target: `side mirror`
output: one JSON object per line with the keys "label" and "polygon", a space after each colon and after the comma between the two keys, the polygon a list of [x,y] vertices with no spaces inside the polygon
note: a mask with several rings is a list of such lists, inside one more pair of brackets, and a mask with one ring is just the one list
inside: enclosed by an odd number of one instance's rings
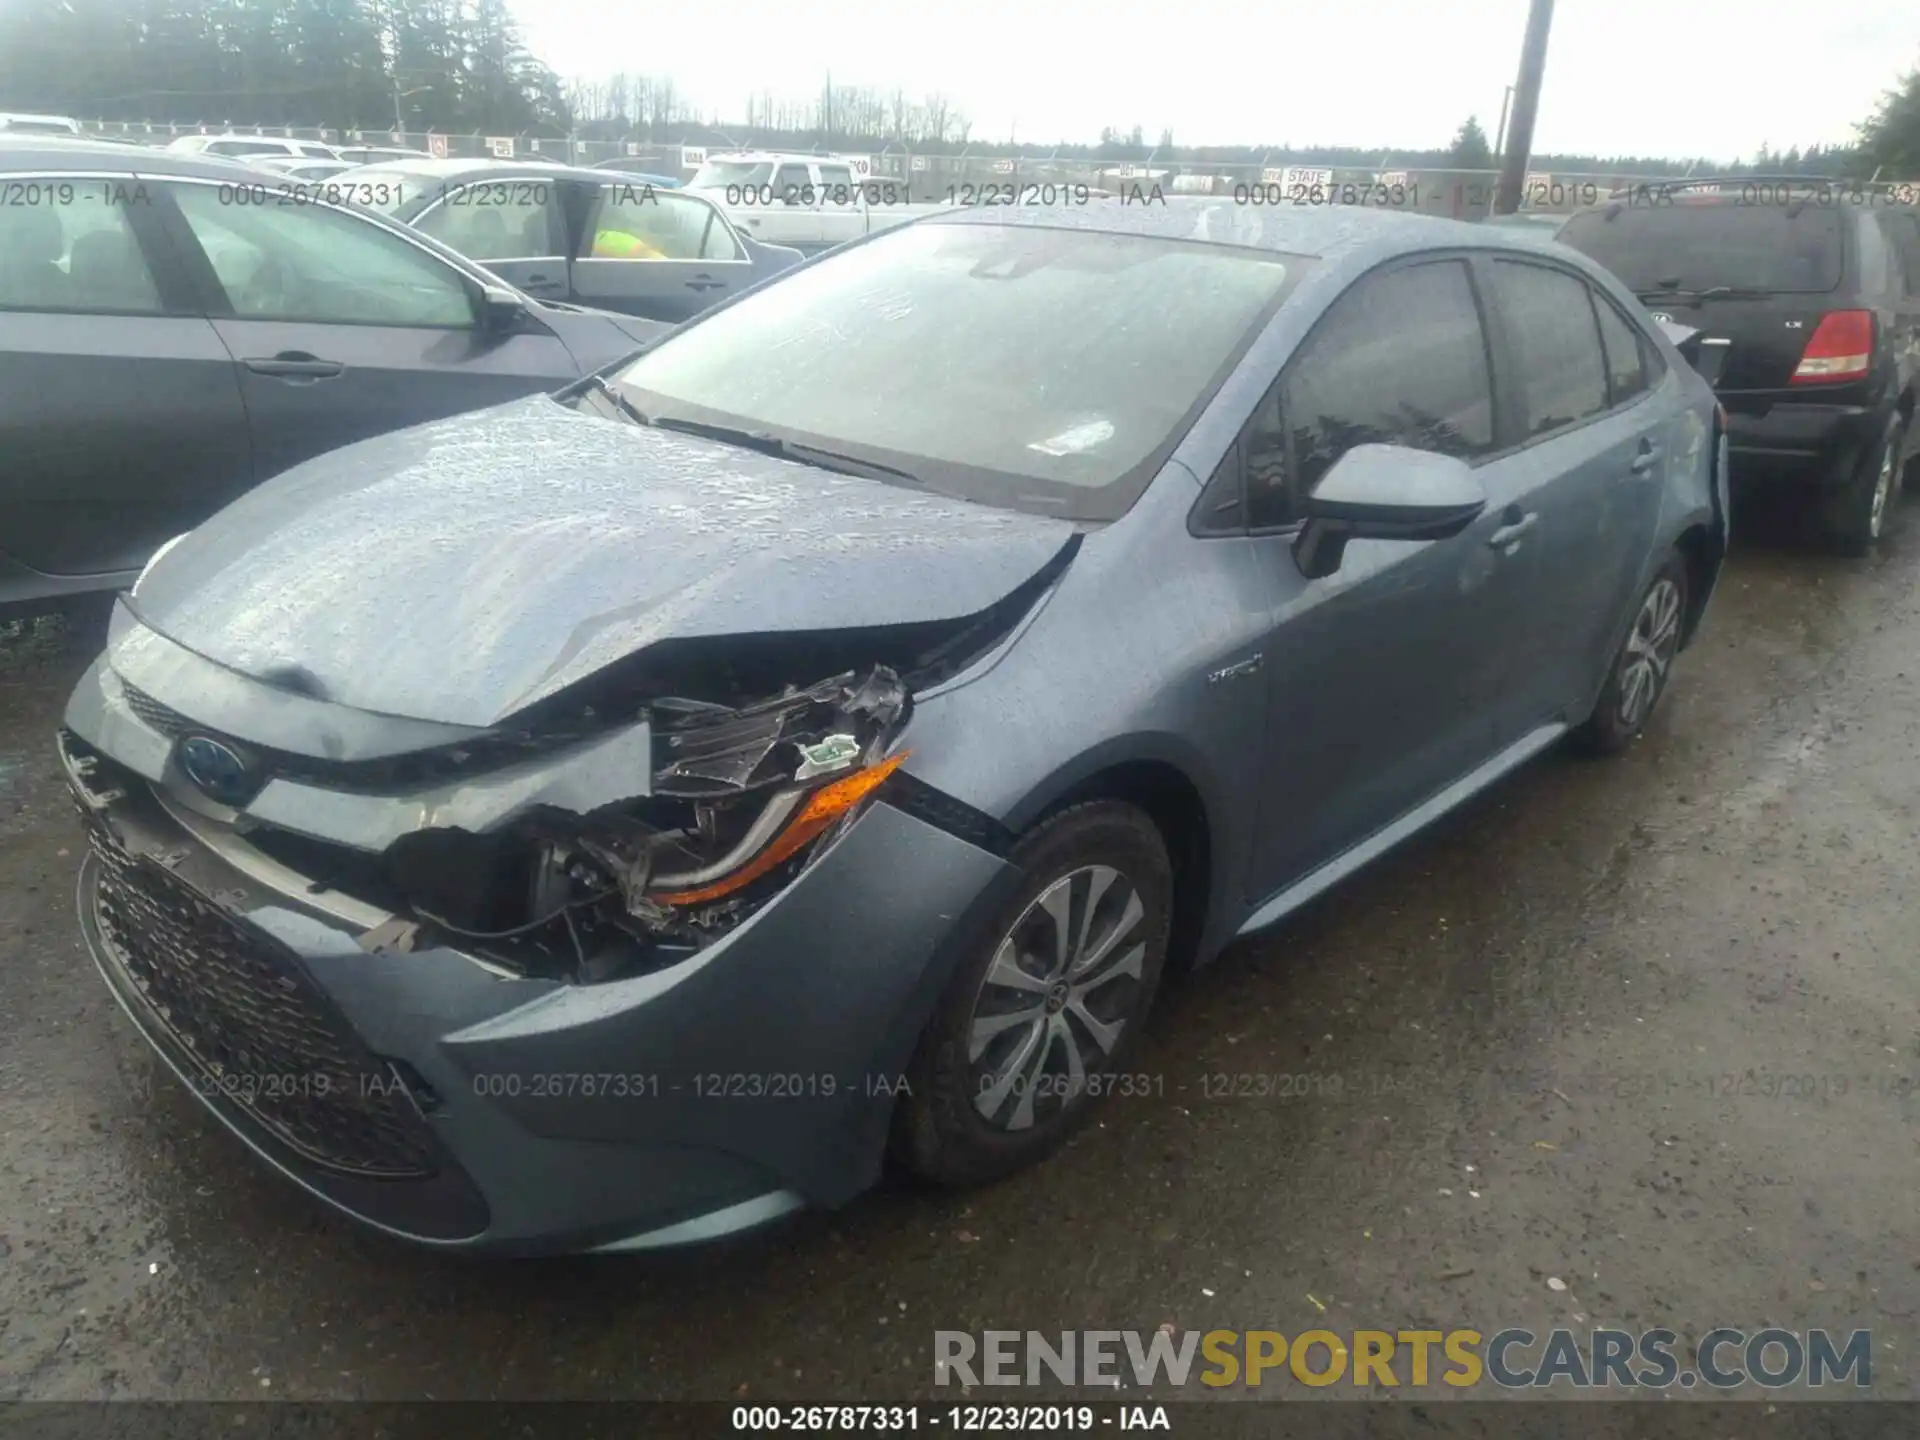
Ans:
{"label": "side mirror", "polygon": [[517,292],[502,286],[487,285],[481,291],[481,327],[490,332],[501,332],[513,329],[526,315],[525,301]]}
{"label": "side mirror", "polygon": [[1355,538],[1426,540],[1450,538],[1464,529],[1483,512],[1488,500],[1473,471],[1463,460],[1435,453],[1391,445],[1365,444],[1346,452],[1322,478],[1304,502],[1305,523],[1292,548],[1295,560],[1305,578],[1319,579],[1338,571],[1348,540]]}
{"label": "side mirror", "polygon": [[802,263],[806,257],[790,248],[770,245],[741,232],[735,231],[736,237],[757,276],[774,274]]}

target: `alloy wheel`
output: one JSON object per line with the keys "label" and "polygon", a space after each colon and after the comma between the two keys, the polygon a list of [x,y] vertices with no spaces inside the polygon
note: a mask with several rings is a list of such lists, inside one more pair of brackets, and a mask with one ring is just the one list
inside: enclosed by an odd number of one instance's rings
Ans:
{"label": "alloy wheel", "polygon": [[1622,725],[1628,732],[1639,726],[1650,713],[1678,647],[1682,599],[1676,582],[1663,575],[1648,591],[1630,634],[1623,654],[1618,715]]}
{"label": "alloy wheel", "polygon": [[1139,1003],[1147,934],[1143,904],[1133,881],[1112,866],[1094,865],[1073,870],[1048,885],[1025,909],[1000,942],[976,996],[968,1031],[969,1078],[975,1108],[982,1119],[1002,1131],[1025,1131],[1058,1115],[1087,1090],[1088,1070],[1113,1052]]}

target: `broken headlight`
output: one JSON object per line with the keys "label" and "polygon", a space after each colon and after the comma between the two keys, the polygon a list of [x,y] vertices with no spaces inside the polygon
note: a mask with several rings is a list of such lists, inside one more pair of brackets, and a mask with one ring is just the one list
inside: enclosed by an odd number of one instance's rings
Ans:
{"label": "broken headlight", "polygon": [[848,823],[907,755],[886,753],[908,710],[907,691],[895,671],[875,666],[739,706],[675,697],[653,698],[645,705],[653,729],[654,771],[649,794],[582,815],[545,808],[496,836],[434,829],[407,836],[388,851],[388,870],[416,915],[462,939],[514,948],[516,962],[549,971],[558,966],[592,979],[665,963],[709,943],[790,880],[823,838]]}

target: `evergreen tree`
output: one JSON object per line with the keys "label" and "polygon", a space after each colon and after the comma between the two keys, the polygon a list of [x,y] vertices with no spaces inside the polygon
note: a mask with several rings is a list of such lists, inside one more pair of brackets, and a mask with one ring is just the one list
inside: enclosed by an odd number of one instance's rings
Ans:
{"label": "evergreen tree", "polygon": [[1859,174],[1870,174],[1879,168],[1887,176],[1904,180],[1920,179],[1920,68],[1915,68],[1895,88],[1885,93],[1873,115],[1858,128],[1860,141],[1853,167]]}
{"label": "evergreen tree", "polygon": [[1450,166],[1460,169],[1489,169],[1494,162],[1490,144],[1476,116],[1470,116],[1457,132],[1447,155]]}

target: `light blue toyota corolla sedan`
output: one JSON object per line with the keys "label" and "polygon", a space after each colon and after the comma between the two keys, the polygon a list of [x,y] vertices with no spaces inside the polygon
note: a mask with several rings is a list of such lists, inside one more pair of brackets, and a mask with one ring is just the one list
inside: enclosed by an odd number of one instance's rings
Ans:
{"label": "light blue toyota corolla sedan", "polygon": [[699,1241],[856,1196],[892,1161],[941,1184],[984,1182],[1042,1157],[1089,1116],[1128,1065],[1164,973],[1266,927],[1564,736],[1613,752],[1641,737],[1712,594],[1726,542],[1723,422],[1710,392],[1618,283],[1575,253],[1502,229],[1373,212],[1256,209],[1209,201],[943,213],[829,254],[702,315],[623,364],[559,392],[360,442],[295,467],[166,547],[118,605],[107,649],[72,696],[59,742],[89,835],[79,919],[106,984],[192,1091],[261,1157],[323,1200],[388,1232],[451,1248],[621,1250]]}

